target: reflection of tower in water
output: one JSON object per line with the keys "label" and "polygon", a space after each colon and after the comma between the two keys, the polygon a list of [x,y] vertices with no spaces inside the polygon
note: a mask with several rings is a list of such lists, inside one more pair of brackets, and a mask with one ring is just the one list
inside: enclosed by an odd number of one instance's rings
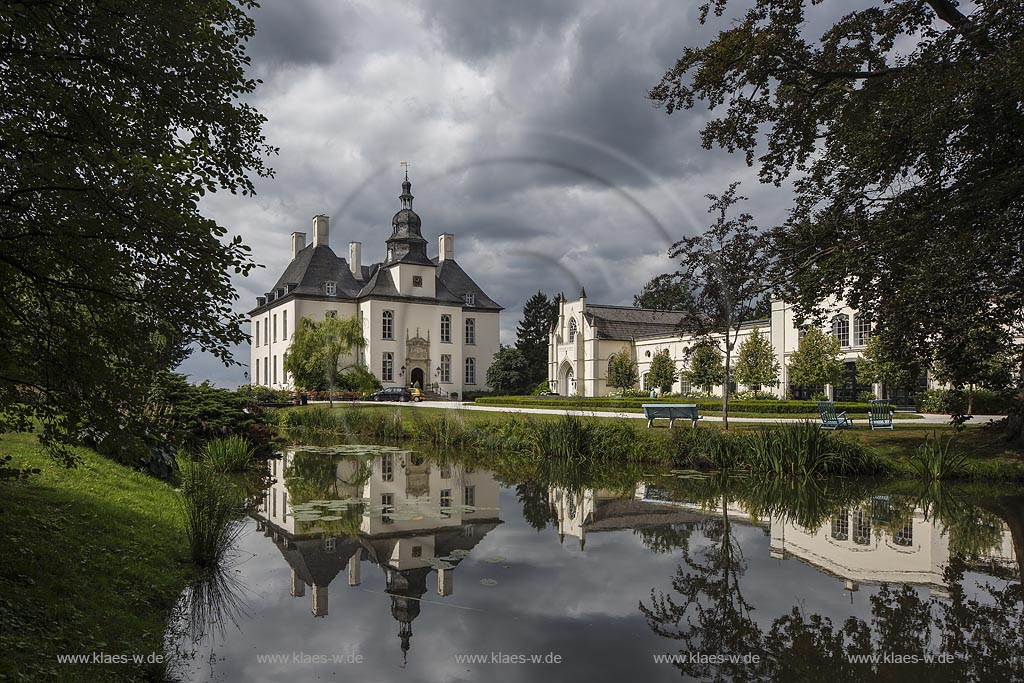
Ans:
{"label": "reflection of tower in water", "polygon": [[422,597],[427,591],[427,577],[431,568],[422,568],[413,570],[399,571],[386,567],[386,593],[391,596],[391,615],[400,624],[398,633],[403,660],[401,666],[405,666],[408,652],[411,646],[411,638],[413,634],[412,623],[420,614]]}
{"label": "reflection of tower in water", "polygon": [[[383,572],[392,615],[397,623],[403,667],[411,647],[414,620],[419,616],[432,572],[436,571],[437,593],[442,598],[453,595],[456,568],[489,531],[502,522],[498,517],[499,485],[490,471],[468,471],[457,462],[435,463],[412,451],[388,450],[369,457],[337,457],[325,464],[316,459],[331,456],[321,450],[286,454],[273,470],[283,476],[268,489],[262,509],[255,515],[259,528],[272,539],[292,569],[289,594],[311,600],[312,615],[323,618],[328,616],[328,587],[345,568],[349,587],[362,584],[361,563],[365,561]],[[347,500],[362,500],[367,510],[387,506],[387,514],[372,513],[351,519],[347,534],[329,526],[344,515],[331,509],[326,521],[296,519],[290,504],[308,505],[307,501]]]}

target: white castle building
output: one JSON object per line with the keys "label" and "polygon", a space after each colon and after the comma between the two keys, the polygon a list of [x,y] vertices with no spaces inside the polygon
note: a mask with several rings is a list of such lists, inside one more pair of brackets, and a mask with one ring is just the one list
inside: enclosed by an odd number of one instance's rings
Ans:
{"label": "white castle building", "polygon": [[249,312],[251,327],[250,383],[277,389],[293,389],[292,379],[283,369],[295,329],[300,318],[358,317],[362,320],[365,346],[354,359],[366,365],[385,386],[415,386],[447,396],[486,388],[485,376],[494,355],[499,349],[500,305],[488,297],[455,259],[454,236],[445,232],[438,236],[438,256],[427,256],[427,240],[421,235],[421,219],[412,208],[411,184],[406,173],[400,197],[401,209],[393,216],[385,261],[368,265],[362,264],[362,244],[349,241],[347,259],[337,256],[329,244],[329,216],[314,216],[312,244],[306,245],[306,232],[291,233],[291,261],[270,291],[257,298],[257,306]]}
{"label": "white castle building", "polygon": [[[680,374],[671,391],[685,393],[693,390],[683,374],[687,369],[687,358],[696,341],[692,336],[680,335],[677,327],[683,315],[676,312],[620,306],[588,304],[585,288],[576,301],[567,301],[564,296],[558,296],[558,315],[549,336],[548,379],[553,391],[566,396],[600,397],[615,390],[606,383],[611,355],[626,349],[637,363],[640,379],[637,389],[649,390],[647,375],[654,355],[667,348]],[[865,391],[903,403],[909,402],[908,389],[922,389],[927,387],[895,388],[857,383],[855,361],[863,352],[871,332],[869,322],[852,308],[837,303],[826,331],[838,339],[847,372],[847,381],[843,386],[825,387],[825,393],[836,400],[854,400]],[[780,366],[780,384],[776,387],[759,387],[782,397],[789,390],[795,398],[806,399],[819,388],[791,386],[787,376],[789,357],[797,348],[804,331],[798,328],[792,307],[780,300],[772,301],[770,318],[747,322],[741,327],[733,358],[734,365],[741,343],[756,329],[770,339]],[[733,391],[756,388],[733,385]],[[713,392],[721,394],[722,387],[716,387]]]}

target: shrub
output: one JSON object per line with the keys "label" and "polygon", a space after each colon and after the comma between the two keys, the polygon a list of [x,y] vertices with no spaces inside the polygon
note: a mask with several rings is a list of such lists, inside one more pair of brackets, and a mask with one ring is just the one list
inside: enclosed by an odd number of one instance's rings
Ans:
{"label": "shrub", "polygon": [[215,471],[224,473],[245,471],[256,468],[257,464],[254,458],[255,450],[246,438],[235,435],[227,437],[212,439],[203,446],[200,452],[200,459],[210,466]]}
{"label": "shrub", "polygon": [[181,491],[181,508],[192,561],[202,567],[213,567],[219,565],[241,529],[240,525],[236,523],[241,513],[238,503],[238,496],[234,486],[228,479],[202,462],[184,462],[181,467],[182,478]]}
{"label": "shrub", "polygon": [[822,430],[812,421],[803,422],[783,424],[757,430],[746,435],[747,458],[752,470],[774,476],[808,476],[873,474],[882,470],[881,462],[875,454],[866,447],[832,432]]}
{"label": "shrub", "polygon": [[916,453],[910,458],[909,464],[918,476],[928,480],[940,480],[958,477],[965,475],[967,470],[966,463],[967,459],[965,455],[959,453],[954,447],[954,440],[952,436],[946,439],[934,432],[918,448]]}
{"label": "shrub", "polygon": [[[644,403],[679,403],[681,398],[675,397],[650,398],[644,395],[638,398],[613,396],[589,398],[545,397],[520,396],[516,397],[486,397],[477,399],[476,403],[483,405],[509,405],[527,407],[549,407],[585,410],[613,409],[640,412]],[[746,400],[731,407],[737,411],[752,413],[777,415],[808,414],[818,414],[817,403],[809,401],[788,401],[772,399],[773,400]],[[686,402],[697,404],[699,412],[721,412],[722,404],[720,399],[697,398]],[[869,406],[865,403],[841,402],[836,404],[837,411],[852,414],[868,414]]]}
{"label": "shrub", "polygon": [[545,392],[550,392],[550,384],[549,380],[545,379],[538,383],[531,393],[535,396],[539,395]]}
{"label": "shrub", "polygon": [[976,389],[970,392],[970,397],[966,390],[960,394],[947,389],[933,389],[915,394],[914,398],[916,409],[921,412],[945,414],[966,413],[968,407],[967,402],[970,398],[971,412],[975,414],[1004,414],[1008,411],[1011,401],[1006,397],[988,389]]}

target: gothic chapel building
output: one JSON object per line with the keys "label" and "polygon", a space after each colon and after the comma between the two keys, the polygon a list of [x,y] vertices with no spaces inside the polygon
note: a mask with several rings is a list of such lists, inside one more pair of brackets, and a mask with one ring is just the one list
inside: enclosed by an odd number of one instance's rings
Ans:
{"label": "gothic chapel building", "polygon": [[291,261],[273,287],[263,296],[257,297],[257,306],[249,312],[252,327],[250,371],[250,383],[277,389],[293,389],[293,384],[283,367],[297,322],[302,318],[347,317],[358,316],[362,320],[365,343],[358,359],[386,386],[417,386],[444,396],[485,389],[486,371],[499,348],[500,306],[480,288],[455,259],[453,234],[439,234],[437,257],[427,256],[427,240],[421,235],[421,219],[412,208],[411,184],[406,173],[400,197],[401,207],[392,220],[392,231],[386,242],[385,261],[363,266],[360,242],[349,242],[348,260],[335,254],[329,243],[329,217],[321,215],[314,216],[312,242],[307,247],[305,232],[291,233]]}

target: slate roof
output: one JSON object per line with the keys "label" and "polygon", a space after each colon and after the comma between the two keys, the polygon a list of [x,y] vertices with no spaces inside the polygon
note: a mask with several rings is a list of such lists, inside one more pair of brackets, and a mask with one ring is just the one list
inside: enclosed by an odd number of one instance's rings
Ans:
{"label": "slate roof", "polygon": [[[678,312],[620,306],[611,306],[587,304],[584,310],[584,316],[589,324],[594,328],[598,339],[625,341],[645,338],[678,335],[678,326],[686,314]],[[766,320],[743,321],[742,327],[760,326],[767,327],[770,321]]]}
{"label": "slate roof", "polygon": [[280,287],[286,290],[289,283],[297,285],[292,291],[297,294],[325,296],[322,282],[333,281],[337,282],[338,297],[352,299],[357,296],[363,285],[352,275],[346,259],[338,257],[327,245],[320,246],[308,245],[297,254],[270,291],[275,293]]}
{"label": "slate roof", "polygon": [[[270,292],[275,293],[281,288],[289,295],[326,297],[323,282],[334,281],[337,286],[336,298],[349,301],[380,297],[399,298],[465,306],[465,294],[474,293],[475,304],[466,308],[473,309],[501,311],[502,307],[487,295],[454,259],[439,262],[437,258],[426,261],[424,265],[436,267],[436,296],[432,299],[421,297],[403,297],[398,290],[389,268],[383,263],[362,266],[360,270],[361,278],[357,279],[352,273],[347,260],[336,255],[329,246],[309,245],[296,254]],[[254,313],[265,307],[258,306],[249,313]],[[272,305],[274,301],[268,301],[265,306]]]}
{"label": "slate roof", "polygon": [[598,339],[619,340],[628,340],[645,336],[666,335],[674,333],[684,314],[676,312],[628,307],[595,305],[587,304],[583,314],[588,322],[595,330]]}
{"label": "slate roof", "polygon": [[485,294],[482,290],[454,259],[440,261],[435,257],[432,262],[438,265],[437,277],[447,290],[463,301],[466,294],[470,293],[474,294],[475,302],[472,308],[488,310],[503,310],[500,305]]}

